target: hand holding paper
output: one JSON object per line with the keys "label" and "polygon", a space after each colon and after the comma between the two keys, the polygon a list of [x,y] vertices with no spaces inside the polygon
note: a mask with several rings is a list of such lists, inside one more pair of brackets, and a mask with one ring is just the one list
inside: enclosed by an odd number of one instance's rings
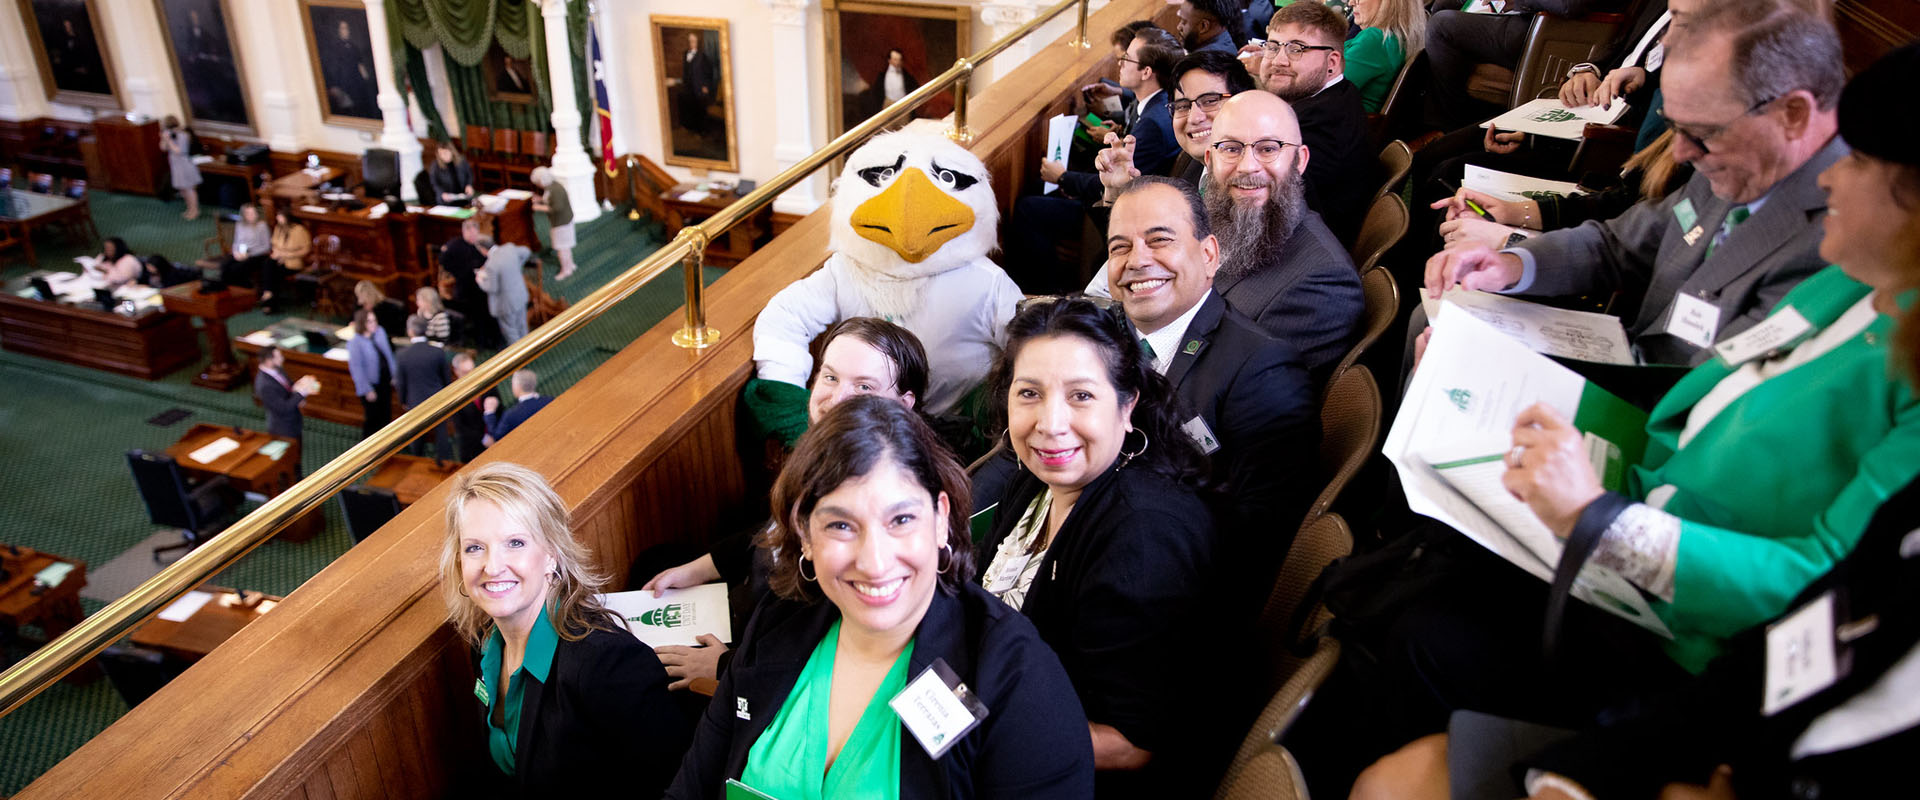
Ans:
{"label": "hand holding paper", "polygon": [[1514,449],[1509,453],[1503,485],[1519,499],[1525,502],[1556,536],[1562,538],[1569,536],[1582,511],[1604,492],[1595,473],[1581,433],[1566,418],[1545,403],[1535,403],[1524,410],[1515,420],[1512,435]]}

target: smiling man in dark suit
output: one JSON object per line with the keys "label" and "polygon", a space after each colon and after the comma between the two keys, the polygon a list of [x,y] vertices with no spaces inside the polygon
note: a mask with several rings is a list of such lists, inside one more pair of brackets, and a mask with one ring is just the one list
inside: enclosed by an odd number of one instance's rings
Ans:
{"label": "smiling man in dark suit", "polygon": [[1262,88],[1288,101],[1297,117],[1302,141],[1313,154],[1306,172],[1307,205],[1323,217],[1327,225],[1343,243],[1353,241],[1376,191],[1377,154],[1369,150],[1365,111],[1360,89],[1344,77],[1344,45],[1349,23],[1344,16],[1321,3],[1295,3],[1277,11],[1271,19],[1257,77]]}

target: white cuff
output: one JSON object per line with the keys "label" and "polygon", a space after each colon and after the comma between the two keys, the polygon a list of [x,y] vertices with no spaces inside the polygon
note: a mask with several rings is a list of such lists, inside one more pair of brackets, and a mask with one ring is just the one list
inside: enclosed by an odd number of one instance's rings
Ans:
{"label": "white cuff", "polygon": [[1526,775],[1525,786],[1529,796],[1537,795],[1542,791],[1549,788],[1558,790],[1577,800],[1594,800],[1591,794],[1576,782],[1557,774],[1532,768]]}
{"label": "white cuff", "polygon": [[1518,282],[1507,289],[1495,290],[1495,293],[1506,294],[1521,294],[1531,287],[1535,279],[1537,271],[1537,262],[1534,256],[1527,250],[1518,247],[1499,250],[1500,254],[1513,254],[1521,260],[1523,265],[1522,275]]}

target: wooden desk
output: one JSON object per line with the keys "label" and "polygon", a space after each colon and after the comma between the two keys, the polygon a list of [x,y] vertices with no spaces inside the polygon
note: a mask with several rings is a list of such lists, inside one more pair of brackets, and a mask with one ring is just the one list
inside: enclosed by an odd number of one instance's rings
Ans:
{"label": "wooden desk", "polygon": [[137,628],[129,636],[135,644],[157,650],[187,663],[197,662],[249,624],[272,609],[282,598],[255,592],[247,593],[245,602],[234,591],[222,589],[203,589],[211,598],[184,621],[177,622],[156,617]]}
{"label": "wooden desk", "polygon": [[463,462],[451,461],[440,461],[430,458],[400,454],[396,454],[388,459],[366,482],[366,486],[391,490],[403,507],[417,502],[425,495],[464,466]]}
{"label": "wooden desk", "polygon": [[[244,430],[229,426],[201,423],[195,425],[165,451],[186,471],[202,476],[224,476],[232,486],[240,490],[272,497],[286,490],[299,480],[301,451],[299,441],[275,436],[256,430]],[[281,531],[280,538],[292,542],[304,541],[319,533],[325,524],[320,505],[316,507]],[[192,458],[189,454],[223,437],[234,439],[240,446],[204,465]],[[289,442],[289,446],[277,461],[259,453],[261,447],[276,440]]]}
{"label": "wooden desk", "polygon": [[[704,253],[704,262],[711,266],[730,267],[736,265],[751,255],[771,230],[771,211],[769,207],[738,223],[721,236],[710,241]],[[660,199],[666,211],[666,235],[671,238],[687,225],[702,221],[741,197],[732,190],[709,190],[706,197],[698,201],[681,200],[681,195],[696,189],[697,184],[681,183],[661,194]]]}
{"label": "wooden desk", "polygon": [[[0,624],[15,630],[22,626],[38,625],[49,642],[80,622],[85,616],[78,596],[86,584],[86,562],[22,548],[16,553],[11,547],[0,545],[0,569],[7,574],[0,582]],[[73,568],[60,583],[35,594],[34,577],[41,570],[61,562],[73,564]],[[90,666],[69,676],[76,681],[88,681],[97,677],[97,671]]]}
{"label": "wooden desk", "polygon": [[[322,353],[312,353],[302,346],[281,348],[286,360],[284,371],[288,378],[295,380],[305,375],[313,375],[320,383],[319,391],[308,398],[302,407],[304,416],[358,427],[364,421],[364,411],[360,397],[355,392],[348,361],[343,352],[337,359]],[[296,318],[286,318],[265,329],[277,340],[309,330],[326,334],[337,347],[344,348],[346,344],[334,335],[341,326]],[[246,374],[251,375],[264,345],[250,340],[260,332],[251,332],[233,340],[234,348],[255,361]],[[393,416],[398,417],[401,410],[396,397]]]}
{"label": "wooden desk", "polygon": [[273,200],[272,205],[292,207],[304,204],[317,202],[318,196],[316,189],[320,184],[337,179],[343,174],[340,169],[325,166],[319,174],[310,173],[303,169],[277,178],[255,190],[260,201]]}
{"label": "wooden desk", "polygon": [[[341,274],[355,281],[368,279],[390,296],[412,305],[411,292],[423,286],[433,286],[438,264],[438,248],[445,242],[458,237],[465,218],[432,214],[423,210],[373,216],[372,209],[338,210],[302,205],[290,208],[290,213],[305,223],[316,241],[330,235],[338,237],[342,245],[338,256],[333,259]],[[542,246],[535,230],[530,200],[509,200],[499,216],[479,211],[471,217],[479,222],[483,233],[494,237],[497,242],[524,244],[537,253]]]}
{"label": "wooden desk", "polygon": [[32,268],[39,268],[32,237],[35,230],[57,225],[68,226],[71,231],[92,230],[90,210],[87,199],[37,193],[15,188],[0,189],[0,225],[7,233],[0,241],[12,241],[20,244]]}
{"label": "wooden desk", "polygon": [[234,358],[225,319],[253,308],[257,299],[257,291],[242,287],[229,287],[223,291],[211,293],[200,292],[201,282],[197,280],[165,289],[162,293],[164,307],[172,312],[201,318],[212,358],[208,368],[191,381],[196,385],[224,391],[247,379],[247,373]]}
{"label": "wooden desk", "polygon": [[21,297],[19,293],[29,288],[28,277],[8,282],[0,294],[0,345],[9,350],[151,380],[199,359],[200,351],[190,317],[151,307],[131,316],[104,309],[91,302],[73,303]]}
{"label": "wooden desk", "polygon": [[159,149],[160,121],[152,119],[136,123],[121,117],[107,116],[94,119],[93,126],[100,154],[108,176],[107,185],[98,188],[119,192],[157,196],[164,189],[170,187],[165,157]]}

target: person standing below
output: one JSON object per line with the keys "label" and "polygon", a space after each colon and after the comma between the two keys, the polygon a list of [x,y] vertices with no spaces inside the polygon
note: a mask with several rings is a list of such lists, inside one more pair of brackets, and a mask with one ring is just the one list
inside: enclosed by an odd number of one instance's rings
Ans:
{"label": "person standing below", "polygon": [[535,168],[529,177],[535,185],[543,190],[543,194],[534,201],[534,210],[544,212],[548,215],[550,240],[553,248],[557,253],[561,266],[555,280],[564,280],[572,275],[576,268],[572,253],[576,243],[572,209],[565,186],[554,178],[549,168],[544,166]]}
{"label": "person standing below", "polygon": [[499,326],[504,345],[510,346],[529,332],[527,313],[529,295],[522,269],[532,255],[526,246],[510,243],[496,245],[491,238],[482,236],[477,245],[479,250],[487,259],[477,274],[479,285],[488,298],[487,307]]}
{"label": "person standing below", "polygon": [[[447,386],[453,379],[447,354],[442,348],[429,341],[426,335],[428,319],[415,315],[406,322],[410,342],[396,357],[397,368],[394,375],[395,388],[404,408],[414,408]],[[434,428],[432,433],[433,457],[444,462],[453,456],[448,422],[443,422]],[[426,448],[425,439],[417,439],[408,446],[414,455],[423,455]]]}
{"label": "person standing below", "polygon": [[[476,398],[461,407],[453,416],[452,423],[460,460],[464,462],[470,462],[477,459],[486,446],[486,426],[483,409],[484,398]],[[451,361],[451,374],[456,381],[471,372],[476,365],[472,354],[463,351],[455,354]]]}
{"label": "person standing below", "polygon": [[354,336],[348,343],[349,367],[356,393],[361,399],[363,406],[362,437],[370,436],[391,421],[392,401],[392,381],[395,359],[387,337],[375,319],[373,312],[365,308],[355,310],[352,326]]}
{"label": "person standing below", "polygon": [[254,393],[266,410],[267,422],[266,430],[271,435],[301,441],[303,433],[302,403],[319,389],[318,381],[311,376],[305,376],[294,382],[284,374],[285,356],[278,347],[269,345],[263,349],[254,382]]}
{"label": "person standing below", "polygon": [[488,433],[486,443],[489,447],[503,438],[534,414],[552,402],[553,398],[539,394],[537,390],[537,375],[533,370],[523,369],[512,374],[510,385],[517,404],[501,414],[499,398],[489,395],[483,401],[483,411]]}
{"label": "person standing below", "polygon": [[200,213],[197,187],[202,181],[201,174],[191,158],[192,133],[182,127],[178,117],[169,114],[164,120],[160,148],[167,156],[172,187],[181,194],[186,206],[182,218],[186,220],[196,220]]}
{"label": "person standing below", "polygon": [[440,247],[440,267],[443,273],[453,278],[455,287],[449,304],[466,318],[466,334],[470,342],[479,347],[493,349],[500,345],[497,326],[488,311],[486,295],[480,290],[476,281],[476,272],[482,265],[485,258],[474,245],[482,235],[479,221],[470,218],[462,223],[459,237],[450,240]]}

